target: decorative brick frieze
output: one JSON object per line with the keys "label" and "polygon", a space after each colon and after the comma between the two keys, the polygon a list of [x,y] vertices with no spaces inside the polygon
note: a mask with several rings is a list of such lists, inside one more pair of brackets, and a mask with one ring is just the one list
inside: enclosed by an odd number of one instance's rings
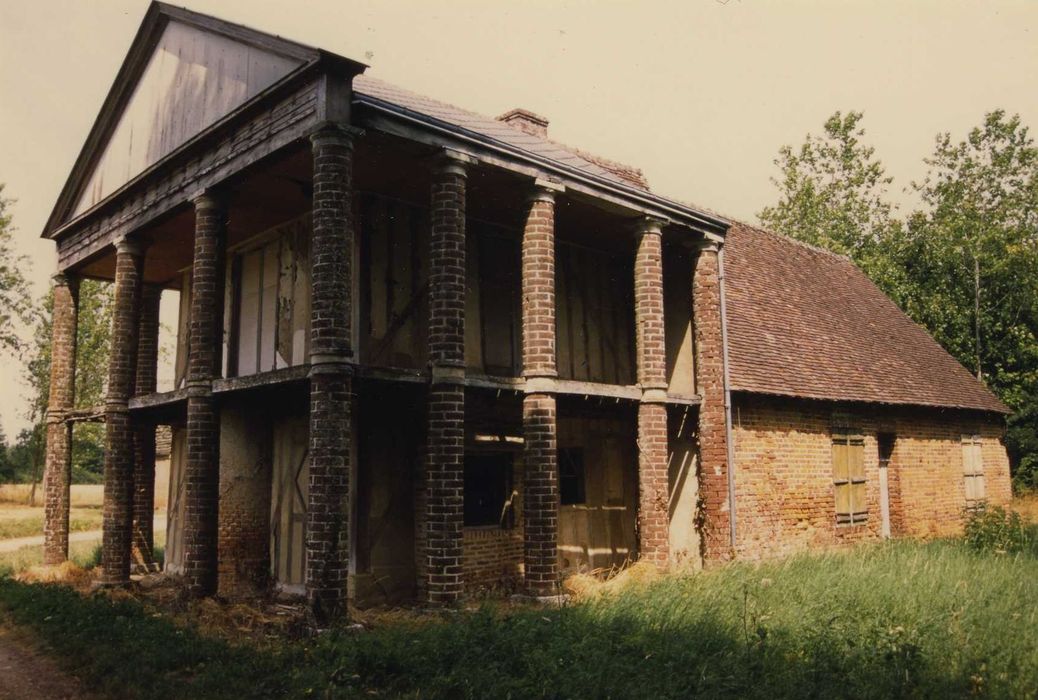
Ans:
{"label": "decorative brick frieze", "polygon": [[[154,423],[142,423],[134,426],[134,453],[133,548],[133,562],[142,568],[149,569],[154,563],[154,535],[153,531],[155,484],[155,466],[156,452]],[[159,320],[159,310],[162,288],[154,285],[145,285],[142,289],[138,342],[138,354],[134,395],[143,395],[155,393],[157,384]]]}
{"label": "decorative brick frieze", "polygon": [[557,376],[555,306],[555,192],[558,188],[550,183],[537,182],[529,197],[522,242],[522,347],[523,375],[528,380],[523,403],[524,459],[524,584],[527,594],[535,596],[551,596],[559,593],[558,533],[559,507],[556,400],[553,392],[553,378]]}
{"label": "decorative brick frieze", "polygon": [[724,365],[718,252],[719,244],[704,240],[696,256],[692,290],[695,355],[696,385],[703,400],[699,409],[699,464],[700,496],[703,512],[703,539],[704,557],[708,562],[731,559],[730,526],[730,505],[728,491],[728,465],[724,399]]}
{"label": "decorative brick frieze", "polygon": [[142,244],[127,238],[116,241],[116,256],[111,341],[108,372],[108,388],[105,411],[106,427],[106,449],[104,467],[103,529],[102,548],[102,584],[121,585],[129,581],[132,542],[134,451],[133,427],[128,409],[128,400],[133,395],[136,378],[144,250]]}
{"label": "decorative brick frieze", "polygon": [[639,479],[638,538],[640,559],[651,562],[662,569],[668,567],[669,551],[669,498],[667,413],[665,404],[667,387],[662,256],[662,235],[661,222],[646,217],[639,225],[634,270],[634,285],[637,377],[643,393],[638,412]]}
{"label": "decorative brick frieze", "polygon": [[431,606],[448,606],[457,603],[463,592],[462,567],[464,435],[465,399],[463,386],[465,362],[466,247],[465,235],[467,159],[446,151],[434,168],[431,189],[430,274],[428,342],[429,346],[430,382],[427,403],[427,422],[423,509],[419,516],[424,536],[418,539],[423,548],[419,569],[424,578],[419,586]]}
{"label": "decorative brick frieze", "polygon": [[46,420],[45,492],[44,563],[49,565],[58,564],[66,560],[68,555],[72,427],[66,420],[67,412],[74,407],[75,363],[77,336],[78,278],[65,274],[54,275],[53,283],[52,343],[48,408]]}
{"label": "decorative brick frieze", "polygon": [[311,250],[311,281],[309,489],[305,543],[306,553],[305,584],[308,603],[316,622],[323,625],[346,614],[350,545],[352,418],[353,403],[351,327],[352,317],[352,254],[355,234],[352,216],[352,173],[354,140],[358,132],[343,125],[330,124],[310,136],[314,161],[313,234]]}
{"label": "decorative brick frieze", "polygon": [[190,344],[187,384],[187,453],[184,491],[183,574],[188,594],[195,596],[213,595],[217,587],[217,550],[219,483],[219,417],[212,394],[212,380],[220,375],[219,365],[221,356],[227,212],[223,199],[215,193],[206,193],[195,199],[195,223],[190,320]]}

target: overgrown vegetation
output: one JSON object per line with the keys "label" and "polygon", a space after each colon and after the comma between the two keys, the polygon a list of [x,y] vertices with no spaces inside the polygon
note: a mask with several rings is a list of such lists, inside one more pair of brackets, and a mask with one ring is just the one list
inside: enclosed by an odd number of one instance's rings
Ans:
{"label": "overgrown vegetation", "polygon": [[1030,528],[1026,527],[1019,513],[1007,510],[1001,506],[988,506],[985,502],[968,509],[964,515],[964,542],[977,551],[1001,554],[1021,552],[1031,545],[1030,540],[1033,536]]}
{"label": "overgrown vegetation", "polygon": [[915,321],[925,327],[944,348],[982,380],[1012,409],[1006,439],[1016,491],[1038,488],[1038,148],[1019,117],[995,109],[960,142],[945,133],[937,137],[924,180],[910,185],[921,205],[901,217],[891,202],[892,183],[874,149],[866,144],[861,112],[835,113],[824,123],[824,134],[808,136],[801,148],[783,147],[776,162],[782,174],[774,180],[779,190],[779,202],[759,212],[760,221],[777,231],[850,257]]}
{"label": "overgrown vegetation", "polygon": [[1017,554],[979,552],[960,542],[897,542],[840,553],[802,556],[758,567],[741,564],[695,576],[675,577],[562,609],[482,610],[356,633],[339,629],[309,641],[252,646],[203,637],[136,602],[96,595],[85,599],[68,589],[0,581],[0,604],[16,622],[34,627],[73,670],[110,695],[121,698],[330,697],[517,698],[643,697],[647,698],[730,697],[1033,697],[1038,685],[1038,555],[1033,540]]}

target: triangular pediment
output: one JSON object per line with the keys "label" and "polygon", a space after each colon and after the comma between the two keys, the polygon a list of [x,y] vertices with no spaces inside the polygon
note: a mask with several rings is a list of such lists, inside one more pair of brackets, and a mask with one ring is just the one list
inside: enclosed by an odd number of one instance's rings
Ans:
{"label": "triangular pediment", "polygon": [[160,3],[152,4],[48,223],[45,234],[95,206],[188,141],[317,56],[317,50],[267,34]]}

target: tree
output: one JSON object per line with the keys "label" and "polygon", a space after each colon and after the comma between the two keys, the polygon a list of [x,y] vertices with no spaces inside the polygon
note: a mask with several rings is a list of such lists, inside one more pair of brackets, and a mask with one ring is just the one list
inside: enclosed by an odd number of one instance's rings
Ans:
{"label": "tree", "polygon": [[1038,263],[1038,149],[1019,117],[997,110],[987,114],[982,125],[956,144],[947,133],[937,136],[934,154],[925,161],[930,169],[924,181],[912,184],[926,208],[910,216],[903,253],[905,268],[915,283],[906,302],[910,315],[927,327],[943,346],[987,383],[1014,412],[1009,421],[1006,443],[1015,468],[1016,482],[1038,487]]}
{"label": "tree", "polygon": [[12,240],[14,229],[11,216],[7,210],[12,201],[3,197],[4,184],[0,184],[0,349],[15,353],[23,348],[17,330],[18,322],[27,325],[32,322],[32,303],[28,283],[23,272],[29,267],[28,257],[14,253]]}
{"label": "tree", "polygon": [[860,125],[864,114],[850,110],[845,116],[838,110],[825,121],[823,136],[808,135],[798,150],[783,145],[775,162],[781,172],[781,177],[771,179],[781,192],[778,203],[759,212],[758,217],[766,227],[805,242],[848,256],[873,277],[882,280],[884,287],[894,287],[894,271],[889,266],[886,250],[900,229],[900,224],[893,216],[893,207],[887,200],[887,189],[892,181],[870,147],[861,142],[866,132]]}

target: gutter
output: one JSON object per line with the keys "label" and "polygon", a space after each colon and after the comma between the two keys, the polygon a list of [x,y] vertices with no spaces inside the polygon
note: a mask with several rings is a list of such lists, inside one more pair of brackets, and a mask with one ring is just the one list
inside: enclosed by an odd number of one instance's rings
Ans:
{"label": "gutter", "polygon": [[724,258],[724,248],[723,244],[718,252],[718,268],[721,328],[724,399],[725,427],[727,458],[727,482],[729,506],[730,534],[730,546],[735,550],[737,539],[736,503],[735,494],[735,454],[733,440],[732,404],[731,397],[729,363],[729,353],[727,327],[727,311],[725,285]]}
{"label": "gutter", "polygon": [[504,155],[523,160],[581,182],[596,189],[603,190],[622,198],[656,208],[672,216],[692,222],[696,227],[704,227],[719,239],[729,228],[730,222],[681,205],[648,192],[609,181],[525,150],[469,131],[463,127],[456,126],[400,106],[360,92],[354,92],[354,103],[366,106],[439,133],[493,150]]}

